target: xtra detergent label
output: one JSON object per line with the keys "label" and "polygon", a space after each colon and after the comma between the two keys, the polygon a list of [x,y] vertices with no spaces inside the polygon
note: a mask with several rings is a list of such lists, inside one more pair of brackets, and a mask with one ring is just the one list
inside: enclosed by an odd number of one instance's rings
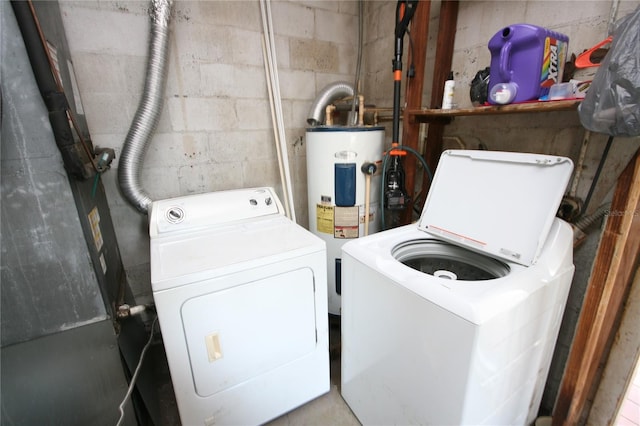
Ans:
{"label": "xtra detergent label", "polygon": [[561,82],[565,63],[568,46],[568,42],[551,37],[546,37],[542,66],[540,84],[541,88],[548,90],[553,84]]}

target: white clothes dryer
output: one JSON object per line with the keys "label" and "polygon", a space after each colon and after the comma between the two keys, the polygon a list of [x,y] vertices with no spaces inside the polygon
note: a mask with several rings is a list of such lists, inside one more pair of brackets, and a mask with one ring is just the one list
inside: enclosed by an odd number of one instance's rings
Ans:
{"label": "white clothes dryer", "polygon": [[242,425],[261,424],[287,412],[330,390],[326,273],[326,246],[322,240],[285,217],[279,200],[272,188],[256,188],[189,196],[153,202],[150,213],[151,261],[151,277],[153,294],[182,425]]}
{"label": "white clothes dryer", "polygon": [[343,246],[342,275],[342,395],[362,424],[476,425],[529,425],[536,417],[573,274],[573,235],[570,225],[554,217],[574,167],[568,158],[531,154],[479,151],[445,151],[442,156],[419,222],[352,241]]}

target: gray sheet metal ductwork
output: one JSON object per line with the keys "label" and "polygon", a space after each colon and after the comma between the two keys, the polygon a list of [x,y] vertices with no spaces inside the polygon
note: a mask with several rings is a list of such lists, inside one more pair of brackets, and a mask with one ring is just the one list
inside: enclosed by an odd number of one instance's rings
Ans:
{"label": "gray sheet metal ductwork", "polygon": [[151,25],[149,47],[149,53],[144,90],[139,106],[127,136],[125,140],[118,168],[118,178],[121,191],[127,200],[142,213],[146,214],[152,200],[146,192],[142,189],[140,179],[142,165],[147,148],[158,121],[162,108],[162,102],[166,80],[170,29],[169,28],[170,18],[173,0],[152,0],[150,12]]}
{"label": "gray sheet metal ductwork", "polygon": [[323,88],[312,105],[308,116],[307,123],[312,126],[321,125],[324,121],[325,108],[335,100],[350,96],[354,96],[355,91],[353,85],[347,82],[337,82],[330,84]]}

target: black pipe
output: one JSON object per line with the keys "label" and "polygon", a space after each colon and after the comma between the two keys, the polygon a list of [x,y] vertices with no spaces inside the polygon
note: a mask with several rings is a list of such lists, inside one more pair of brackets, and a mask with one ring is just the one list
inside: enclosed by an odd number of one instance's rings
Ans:
{"label": "black pipe", "polygon": [[589,190],[583,205],[583,211],[586,212],[598,181],[603,168],[605,163],[614,138],[614,136],[609,136],[605,147],[597,168],[596,172],[594,176]]}
{"label": "black pipe", "polygon": [[70,126],[67,112],[70,108],[64,92],[59,89],[51,69],[46,51],[41,39],[36,21],[31,9],[31,2],[22,0],[12,0],[11,4],[25,44],[26,50],[38,88],[49,113],[49,119],[56,143],[61,153],[65,169],[74,177],[85,179],[93,175],[92,169],[84,165],[90,162],[80,145],[76,143]]}
{"label": "black pipe", "polygon": [[404,32],[401,37],[396,35],[395,46],[395,52],[393,62],[394,83],[393,104],[392,140],[393,143],[398,143],[399,141],[400,106],[401,102],[401,80],[402,62],[403,44]]}
{"label": "black pipe", "polygon": [[399,141],[400,112],[401,94],[401,82],[398,80],[394,80],[394,94],[393,111],[392,134],[392,142],[397,144]]}
{"label": "black pipe", "polygon": [[417,8],[418,0],[399,0],[397,4],[396,11],[395,42],[395,47],[394,58],[392,62],[394,77],[394,91],[393,112],[392,135],[392,142],[397,144],[399,140],[400,110],[401,96],[401,76],[402,66],[403,40],[408,28],[408,26]]}

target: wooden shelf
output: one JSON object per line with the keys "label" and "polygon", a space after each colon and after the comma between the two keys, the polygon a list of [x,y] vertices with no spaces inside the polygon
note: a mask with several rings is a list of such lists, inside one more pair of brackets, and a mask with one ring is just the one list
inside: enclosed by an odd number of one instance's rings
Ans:
{"label": "wooden shelf", "polygon": [[438,121],[447,121],[452,118],[458,116],[492,115],[503,114],[528,113],[540,112],[569,111],[576,110],[581,101],[573,99],[571,100],[533,102],[495,106],[483,106],[471,108],[446,110],[438,109],[406,109],[405,114],[409,119],[419,123],[426,123]]}

